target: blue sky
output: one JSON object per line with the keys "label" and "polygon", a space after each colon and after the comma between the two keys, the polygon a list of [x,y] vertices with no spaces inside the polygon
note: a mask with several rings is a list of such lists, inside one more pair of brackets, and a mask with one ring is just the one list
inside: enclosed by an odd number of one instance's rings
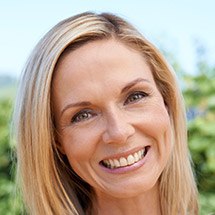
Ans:
{"label": "blue sky", "polygon": [[78,13],[86,11],[105,12],[111,12],[122,16],[133,24],[151,41],[159,47],[161,46],[174,54],[184,69],[188,72],[193,73],[194,71],[195,54],[194,43],[197,40],[204,44],[208,52],[208,59],[211,64],[215,65],[215,1],[213,0],[129,0],[45,0],[39,0],[35,1],[27,0],[8,0],[6,1],[0,0],[0,74],[4,73],[19,76],[27,58],[33,48],[40,38],[53,26],[63,19]]}

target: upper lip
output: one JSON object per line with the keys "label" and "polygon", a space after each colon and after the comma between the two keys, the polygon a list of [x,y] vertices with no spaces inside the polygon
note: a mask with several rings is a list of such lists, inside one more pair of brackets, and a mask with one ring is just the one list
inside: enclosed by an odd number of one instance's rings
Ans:
{"label": "upper lip", "polygon": [[[108,156],[101,160],[101,161],[111,159],[120,159],[122,157],[126,157],[131,154],[135,154],[134,153],[139,151],[140,150],[145,148],[146,146],[139,146],[141,147],[137,147],[133,149],[123,152],[115,154],[114,155]],[[150,145],[146,145],[148,146]]]}

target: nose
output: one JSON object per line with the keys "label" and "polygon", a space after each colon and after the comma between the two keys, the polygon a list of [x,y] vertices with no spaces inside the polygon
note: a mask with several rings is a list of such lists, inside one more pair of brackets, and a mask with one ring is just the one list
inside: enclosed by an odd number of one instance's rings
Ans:
{"label": "nose", "polygon": [[102,136],[103,141],[106,143],[123,144],[124,142],[125,144],[129,137],[131,137],[135,132],[135,130],[133,126],[126,118],[122,113],[120,110],[116,111],[113,111],[113,110],[107,114],[106,119],[106,128]]}

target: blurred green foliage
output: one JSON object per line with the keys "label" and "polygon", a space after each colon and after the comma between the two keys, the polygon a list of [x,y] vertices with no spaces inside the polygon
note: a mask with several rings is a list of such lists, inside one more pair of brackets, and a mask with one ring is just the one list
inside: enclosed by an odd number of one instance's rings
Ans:
{"label": "blurred green foliage", "polygon": [[[188,126],[188,133],[189,145],[194,165],[200,195],[201,215],[211,214],[215,214],[215,68],[208,65],[208,64],[201,52],[198,53],[197,70],[195,75],[189,75],[181,71],[181,67],[174,59],[173,55],[169,55],[171,64],[175,67],[176,71],[180,71],[179,77],[181,82],[187,108]],[[21,206],[19,198],[15,194],[14,170],[12,161],[14,160],[11,152],[11,148],[9,141],[10,120],[13,100],[8,96],[0,97],[0,174],[0,214],[8,215],[11,214],[21,214]]]}
{"label": "blurred green foliage", "polygon": [[215,191],[215,70],[213,70],[213,76],[208,73],[202,73],[197,76],[193,77],[186,77],[187,87],[184,93],[189,115],[189,111],[192,112],[191,120],[188,122],[189,138],[189,145],[192,152],[192,156],[195,164],[196,173],[200,188],[206,191]]}
{"label": "blurred green foliage", "polygon": [[201,193],[200,197],[201,207],[201,214],[215,214],[215,67],[209,66],[206,60],[200,52],[199,55],[197,65],[197,72],[194,76],[188,75],[184,75],[184,82],[185,86],[184,91],[184,96],[187,108],[188,122],[188,135],[189,145],[191,152],[198,184],[198,187]]}
{"label": "blurred green foliage", "polygon": [[21,208],[20,204],[18,203],[18,199],[20,198],[16,198],[16,191],[15,187],[14,178],[13,157],[11,148],[9,143],[10,131],[10,126],[9,124],[10,120],[12,103],[11,99],[7,98],[1,98],[0,101],[0,171],[0,214],[8,215],[15,214],[20,214]]}
{"label": "blurred green foliage", "polygon": [[[209,192],[215,193],[215,67],[209,66],[206,59],[207,59],[204,47],[199,45],[197,48],[197,74],[194,76],[184,75],[185,85],[184,95],[188,111],[188,119],[189,117],[189,113],[192,113],[191,118],[188,124],[189,146],[192,152],[192,157],[194,161],[196,173],[199,189]],[[215,207],[215,200],[214,202],[214,209]]]}

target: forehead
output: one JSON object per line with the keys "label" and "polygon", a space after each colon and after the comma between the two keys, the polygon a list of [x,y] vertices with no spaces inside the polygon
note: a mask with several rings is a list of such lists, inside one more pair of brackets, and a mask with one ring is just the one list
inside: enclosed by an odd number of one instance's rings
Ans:
{"label": "forehead", "polygon": [[82,46],[77,49],[67,53],[63,56],[61,58],[56,68],[52,88],[52,93],[54,101],[60,106],[70,101],[85,100],[91,97],[101,98],[102,95],[113,95],[118,94],[125,85],[134,80],[141,78],[145,79],[153,85],[153,87],[156,87],[152,73],[143,56],[138,52],[126,46],[120,42],[113,40],[102,40],[90,42]]}
{"label": "forehead", "polygon": [[[101,40],[90,42],[72,51],[68,51],[61,56],[56,67],[55,72],[55,76],[54,80],[66,79],[73,75],[74,82],[78,78],[86,79],[87,77],[102,76],[117,76],[118,73],[120,76],[123,74],[127,76],[131,75],[135,75],[135,72],[141,72],[142,76],[147,75],[149,79],[153,79],[151,71],[143,56],[143,54],[135,50],[120,42],[113,39],[107,40]],[[113,74],[113,70],[115,71]]]}

